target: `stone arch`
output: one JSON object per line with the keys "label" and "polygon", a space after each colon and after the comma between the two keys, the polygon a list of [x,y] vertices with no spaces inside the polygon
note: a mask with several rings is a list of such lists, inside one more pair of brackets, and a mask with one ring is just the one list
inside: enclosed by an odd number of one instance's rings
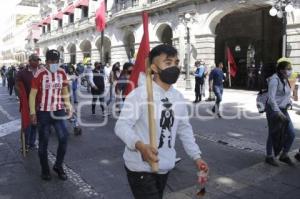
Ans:
{"label": "stone arch", "polygon": [[90,41],[88,40],[83,40],[80,44],[79,46],[83,54],[83,58],[90,57],[91,57],[91,50],[92,46]]}
{"label": "stone arch", "polygon": [[75,64],[76,64],[76,54],[77,48],[76,50],[76,45],[72,43],[70,43],[67,48],[69,56],[70,56],[70,63]]}
{"label": "stone arch", "polygon": [[64,55],[65,51],[64,53],[64,47],[63,46],[59,46],[57,49],[60,53],[60,62],[63,63],[65,62]]}
{"label": "stone arch", "polygon": [[128,60],[132,60],[130,59],[134,58],[135,52],[135,37],[133,32],[129,30],[128,29],[125,33],[123,40],[125,49],[126,50],[126,54],[128,58]]}
{"label": "stone arch", "polygon": [[[102,40],[101,36],[96,39],[95,45],[99,53],[100,58],[101,62],[107,63],[111,63],[111,39],[110,41],[109,37],[105,36],[103,38],[103,45],[102,45],[101,44]],[[103,52],[103,57],[101,57],[101,53]],[[102,49],[101,50],[101,45],[102,47]]]}
{"label": "stone arch", "polygon": [[227,48],[230,49],[238,68],[236,77],[232,79],[232,86],[238,88],[243,88],[256,89],[259,84],[258,80],[259,78],[256,72],[256,68],[265,63],[275,62],[281,55],[282,49],[282,21],[272,17],[269,14],[270,4],[266,1],[257,1],[255,5],[251,0],[249,3],[245,4],[232,5],[232,2],[224,4],[222,5],[226,8],[221,12],[217,7],[215,10],[208,14],[206,25],[211,34],[215,36],[215,53],[214,51],[215,62],[223,61],[228,68],[225,53]]}
{"label": "stone arch", "polygon": [[157,29],[156,33],[157,37],[161,43],[170,44],[168,45],[173,45],[173,31],[170,25],[165,23],[163,24],[161,24]]}
{"label": "stone arch", "polygon": [[213,8],[206,18],[204,27],[208,27],[212,34],[214,34],[217,26],[220,22],[222,18],[231,13],[239,11],[240,12],[249,10],[253,9],[254,10],[259,8],[271,6],[274,2],[260,0],[255,2],[251,1],[247,2],[247,4],[243,4],[243,3],[238,4],[234,1],[223,3],[216,2],[212,4],[210,4]]}

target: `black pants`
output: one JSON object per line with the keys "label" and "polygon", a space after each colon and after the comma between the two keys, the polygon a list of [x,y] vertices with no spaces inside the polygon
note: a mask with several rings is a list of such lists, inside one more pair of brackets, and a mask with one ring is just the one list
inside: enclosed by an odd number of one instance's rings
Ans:
{"label": "black pants", "polygon": [[196,77],[195,80],[195,101],[200,101],[202,100],[202,96],[204,83],[204,78]]}
{"label": "black pants", "polygon": [[163,193],[167,182],[168,176],[168,174],[157,174],[142,172],[133,172],[125,168],[127,172],[128,181],[135,199],[162,199],[163,197]]}
{"label": "black pants", "polygon": [[100,102],[100,106],[103,113],[105,109],[104,102],[104,97],[101,97],[104,95],[97,94],[93,94],[92,105],[92,113],[96,113],[95,112],[96,105],[98,98]]}
{"label": "black pants", "polygon": [[8,81],[8,85],[9,95],[11,96],[14,89],[14,81]]}

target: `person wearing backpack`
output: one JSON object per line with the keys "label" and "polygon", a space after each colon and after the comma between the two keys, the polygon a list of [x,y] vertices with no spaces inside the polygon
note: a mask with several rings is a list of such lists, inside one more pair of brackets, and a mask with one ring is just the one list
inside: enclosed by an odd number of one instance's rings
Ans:
{"label": "person wearing backpack", "polygon": [[268,125],[269,132],[266,147],[266,157],[265,162],[270,165],[278,167],[279,165],[275,159],[273,155],[273,145],[278,144],[273,142],[272,135],[280,131],[282,127],[286,136],[284,141],[283,146],[282,152],[278,160],[291,166],[295,165],[294,164],[288,155],[294,140],[295,136],[295,132],[293,124],[291,120],[288,112],[288,108],[292,106],[291,97],[291,88],[288,79],[292,73],[292,65],[290,61],[286,58],[280,58],[277,63],[276,73],[267,79],[268,85],[268,99],[266,105],[266,113]]}
{"label": "person wearing backpack", "polygon": [[196,61],[195,64],[196,70],[194,74],[195,78],[195,99],[194,103],[198,103],[198,102],[202,101],[202,95],[204,91],[203,90],[205,81],[205,77],[207,72],[205,66],[204,67],[204,62]]}

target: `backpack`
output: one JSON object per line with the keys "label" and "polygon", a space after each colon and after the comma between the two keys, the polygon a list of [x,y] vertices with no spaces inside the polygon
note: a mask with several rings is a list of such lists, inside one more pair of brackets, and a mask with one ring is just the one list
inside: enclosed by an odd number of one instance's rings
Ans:
{"label": "backpack", "polygon": [[264,113],[265,111],[268,100],[268,84],[267,79],[276,73],[276,64],[271,63],[267,63],[269,64],[265,64],[261,69],[261,72],[262,80],[260,84],[260,90],[256,98],[256,105],[259,113]]}
{"label": "backpack", "polygon": [[268,100],[268,89],[264,89],[258,92],[260,93],[257,94],[256,101],[256,105],[259,113],[264,113],[266,111],[266,107]]}

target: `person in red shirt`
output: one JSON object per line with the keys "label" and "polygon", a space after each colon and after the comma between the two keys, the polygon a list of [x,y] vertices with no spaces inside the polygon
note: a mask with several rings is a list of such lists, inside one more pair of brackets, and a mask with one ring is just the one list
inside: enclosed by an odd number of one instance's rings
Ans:
{"label": "person in red shirt", "polygon": [[56,50],[49,50],[46,54],[46,66],[39,69],[34,76],[32,82],[29,100],[30,108],[31,122],[38,125],[39,137],[39,155],[42,173],[41,178],[48,181],[51,180],[50,170],[48,163],[48,151],[47,153],[49,135],[50,125],[54,126],[59,141],[56,160],[53,169],[61,180],[67,180],[67,176],[62,166],[67,147],[68,132],[66,126],[66,120],[72,113],[72,108],[70,102],[68,88],[68,82],[65,71],[59,67],[60,53]]}
{"label": "person in red shirt", "polygon": [[[29,65],[27,65],[24,69],[19,71],[17,74],[16,79],[16,88],[18,91],[19,94],[19,85],[22,83],[24,86],[26,94],[27,99],[28,101],[31,87],[31,83],[35,73],[36,73],[39,67],[39,61],[41,61],[37,54],[31,54],[29,57]],[[36,149],[35,140],[36,142],[36,125],[30,125],[28,128],[24,129],[25,133],[25,143],[27,148],[30,149]]]}

